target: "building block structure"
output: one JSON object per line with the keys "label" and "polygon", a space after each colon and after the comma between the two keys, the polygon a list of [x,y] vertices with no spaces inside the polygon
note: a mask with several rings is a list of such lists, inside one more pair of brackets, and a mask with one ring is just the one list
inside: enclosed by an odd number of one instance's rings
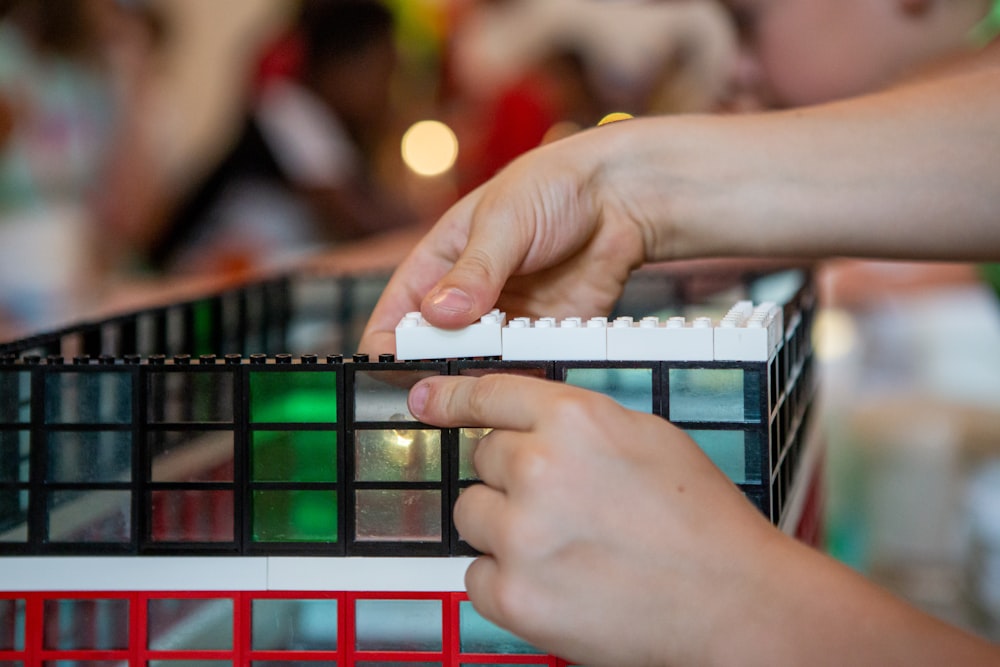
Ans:
{"label": "building block structure", "polygon": [[[405,406],[409,387],[428,375],[527,374],[601,391],[633,409],[659,415],[687,431],[758,509],[786,532],[814,542],[819,531],[819,452],[807,436],[815,385],[809,336],[816,295],[807,273],[793,272],[767,307],[738,303],[732,328],[744,334],[721,342],[747,358],[725,359],[717,355],[728,306],[716,302],[717,318],[643,315],[616,327],[617,319],[512,327],[497,311],[449,348],[450,336],[421,323],[401,325],[401,354],[418,360],[325,352],[350,349],[380,288],[379,279],[286,276],[0,344],[0,665],[279,665],[565,665],[479,617],[463,593],[463,573],[475,554],[452,526],[451,509],[462,490],[477,482],[470,457],[483,429],[438,428],[416,421]],[[593,350],[583,338],[547,358],[531,340],[534,358],[509,359],[502,331],[600,335],[604,352],[568,360],[562,352]],[[669,339],[671,352],[618,358],[658,350],[657,340],[626,339],[613,354],[613,333],[686,337]],[[666,275],[657,294],[674,294],[683,277]],[[683,310],[686,305],[666,298],[649,309]],[[741,278],[734,285],[753,298],[756,282]]]}

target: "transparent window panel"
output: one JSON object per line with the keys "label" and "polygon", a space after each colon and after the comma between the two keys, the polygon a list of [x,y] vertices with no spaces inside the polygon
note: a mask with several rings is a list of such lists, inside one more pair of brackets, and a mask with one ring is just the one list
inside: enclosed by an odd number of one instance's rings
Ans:
{"label": "transparent window panel", "polygon": [[30,444],[30,433],[25,430],[0,430],[0,483],[7,482],[27,482],[29,478]]}
{"label": "transparent window panel", "polygon": [[708,456],[718,468],[736,483],[761,483],[762,444],[759,433],[754,431],[728,430],[687,430],[688,434]]}
{"label": "transparent window panel", "polygon": [[47,434],[48,467],[46,480],[52,482],[89,483],[102,482],[126,482],[132,479],[132,431],[54,431]]}
{"label": "transparent window panel", "polygon": [[67,490],[48,493],[47,512],[48,538],[49,542],[90,543],[102,542],[126,543],[131,541],[131,493],[126,490]]}
{"label": "transparent window panel", "polygon": [[468,368],[459,370],[462,376],[477,377],[483,377],[488,375],[499,374],[517,375],[528,377],[536,377],[540,379],[544,379],[548,378],[545,368],[539,368],[530,367],[526,368]]}
{"label": "transparent window panel", "polygon": [[[760,386],[753,380],[757,374],[745,373],[743,369],[694,369],[669,369],[669,420],[674,421],[732,422],[760,422],[760,416],[758,406]],[[745,383],[745,374],[750,381]]]}
{"label": "transparent window panel", "polygon": [[652,368],[572,368],[565,371],[565,383],[581,387],[607,395],[628,409],[648,413],[653,412],[653,403]]}
{"label": "transparent window panel", "polygon": [[252,650],[263,650],[332,651],[337,649],[338,631],[338,601],[334,599],[257,599],[252,601]]}
{"label": "transparent window panel", "polygon": [[357,600],[355,605],[356,645],[357,651],[441,651],[443,627],[442,600]]}
{"label": "transparent window panel", "polygon": [[474,608],[470,601],[461,601],[459,608],[460,634],[460,650],[464,653],[478,653],[507,655],[538,654],[544,653],[511,633],[499,627],[482,617]]}
{"label": "transparent window panel", "polygon": [[11,372],[0,372],[0,423],[30,423],[31,391],[31,373],[13,371]]}
{"label": "transparent window panel", "polygon": [[232,599],[185,599],[166,598],[147,600],[148,648],[152,650],[174,651],[191,650],[229,650],[233,649],[234,603]]}
{"label": "transparent window panel", "polygon": [[24,599],[0,599],[0,651],[19,651],[24,650],[25,642],[25,617],[26,603]]}
{"label": "transparent window panel", "polygon": [[228,490],[160,490],[152,492],[151,513],[151,540],[155,542],[230,542],[234,540],[234,525],[233,492]]}
{"label": "transparent window panel", "polygon": [[127,424],[132,422],[132,374],[116,371],[79,373],[71,372],[45,374],[45,419],[47,423],[66,424],[72,423],[89,424]]}
{"label": "transparent window panel", "polygon": [[411,481],[439,481],[441,477],[441,432],[437,430],[419,430],[393,429],[389,430],[364,430],[355,432],[355,479],[361,481]]}
{"label": "transparent window panel", "polygon": [[459,431],[459,480],[477,480],[479,479],[474,466],[473,459],[475,448],[481,439],[493,430],[490,428],[461,428]]}
{"label": "transparent window panel", "polygon": [[338,526],[338,503],[337,492],[333,490],[253,490],[252,495],[252,535],[255,542],[336,542]]}
{"label": "transparent window panel", "polygon": [[256,481],[287,482],[337,482],[337,433],[333,431],[252,431],[251,436],[251,480]]}
{"label": "transparent window panel", "polygon": [[129,599],[61,599],[63,600],[44,600],[43,647],[48,650],[127,650],[129,643]]}
{"label": "transparent window panel", "polygon": [[422,379],[440,374],[433,371],[360,371],[354,374],[354,393],[355,421],[416,421],[407,408],[407,399],[410,388]]}
{"label": "transparent window panel", "polygon": [[226,482],[234,480],[234,432],[222,431],[147,431],[147,445],[151,462],[150,474],[152,482]]}
{"label": "transparent window panel", "polygon": [[365,489],[356,491],[355,538],[362,541],[440,542],[442,538],[442,521],[441,492],[436,490],[397,490]]}
{"label": "transparent window panel", "polygon": [[27,521],[28,517],[29,492],[25,489],[13,488],[0,488],[0,543],[25,543],[28,539]]}
{"label": "transparent window panel", "polygon": [[330,423],[338,421],[337,408],[337,372],[320,372],[292,371],[286,372],[250,372],[250,422],[291,423]]}
{"label": "transparent window panel", "polygon": [[234,417],[233,398],[235,375],[231,372],[207,371],[192,367],[182,372],[151,372],[148,377],[149,398],[147,412],[149,423],[187,423],[196,422],[231,423]]}

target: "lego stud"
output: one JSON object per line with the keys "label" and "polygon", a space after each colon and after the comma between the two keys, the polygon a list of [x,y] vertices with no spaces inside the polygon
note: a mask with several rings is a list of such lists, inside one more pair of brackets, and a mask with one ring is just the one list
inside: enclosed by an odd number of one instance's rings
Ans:
{"label": "lego stud", "polygon": [[277,364],[287,365],[292,363],[293,359],[292,355],[288,353],[281,353],[275,355],[275,359]]}
{"label": "lego stud", "polygon": [[364,353],[357,353],[353,355],[353,361],[356,363],[368,363],[370,358],[368,354]]}
{"label": "lego stud", "polygon": [[300,356],[301,360],[301,363],[308,365],[317,363],[319,357],[315,354],[304,354]]}
{"label": "lego stud", "polygon": [[331,354],[326,356],[326,360],[328,364],[343,364],[343,354]]}
{"label": "lego stud", "polygon": [[383,353],[379,355],[378,360],[381,363],[390,363],[395,361],[395,355],[390,353]]}
{"label": "lego stud", "polygon": [[262,353],[255,353],[250,356],[250,360],[251,364],[266,364],[267,360],[267,355]]}
{"label": "lego stud", "polygon": [[228,365],[239,365],[242,360],[242,355],[234,353],[225,355],[225,363]]}

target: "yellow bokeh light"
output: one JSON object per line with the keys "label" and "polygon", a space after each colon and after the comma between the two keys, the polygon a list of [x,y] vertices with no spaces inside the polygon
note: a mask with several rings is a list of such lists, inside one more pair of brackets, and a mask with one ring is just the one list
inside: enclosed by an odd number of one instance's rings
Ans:
{"label": "yellow bokeh light", "polygon": [[457,159],[459,146],[455,133],[443,122],[432,120],[423,120],[412,125],[404,134],[401,147],[403,160],[410,169],[423,176],[435,176],[443,174],[453,167]]}
{"label": "yellow bokeh light", "polygon": [[607,124],[624,120],[632,119],[634,117],[630,114],[625,112],[612,112],[603,117],[598,123],[598,127]]}

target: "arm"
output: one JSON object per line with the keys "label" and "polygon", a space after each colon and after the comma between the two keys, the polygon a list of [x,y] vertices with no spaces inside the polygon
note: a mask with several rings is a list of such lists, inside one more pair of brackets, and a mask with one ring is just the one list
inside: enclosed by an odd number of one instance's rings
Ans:
{"label": "arm", "polygon": [[482,482],[464,491],[455,508],[455,520],[462,537],[485,554],[471,565],[466,576],[468,595],[481,614],[542,648],[581,665],[824,665],[869,664],[888,665],[997,664],[1000,650],[911,608],[840,564],[776,531],[742,496],[686,435],[659,417],[629,412],[607,397],[564,385],[516,376],[496,375],[478,379],[437,377],[415,385],[408,407],[422,421],[443,426],[496,426],[478,445],[473,460]]}
{"label": "arm", "polygon": [[1000,104],[1000,67],[993,67],[839,103],[798,110],[736,117],[666,117],[630,121],[599,127],[528,153],[454,206],[402,264],[374,312],[361,345],[367,352],[391,349],[393,327],[405,312],[419,309],[436,326],[456,327],[468,324],[497,304],[508,312],[528,315],[605,314],[618,296],[630,271],[642,262],[702,256],[836,256],[968,260],[995,258],[1000,250],[1000,171],[995,164],[1000,138],[994,127]]}

